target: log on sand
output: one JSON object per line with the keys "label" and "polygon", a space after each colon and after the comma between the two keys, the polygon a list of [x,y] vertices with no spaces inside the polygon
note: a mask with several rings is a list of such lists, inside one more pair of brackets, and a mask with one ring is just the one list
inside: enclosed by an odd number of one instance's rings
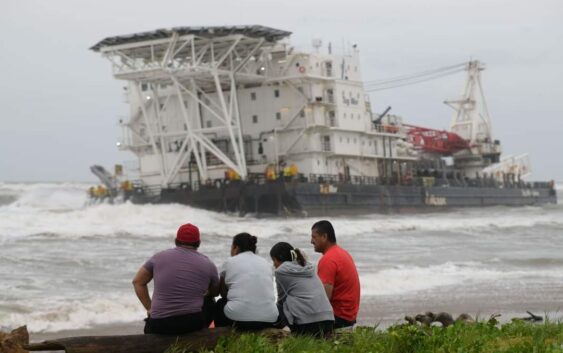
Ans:
{"label": "log on sand", "polygon": [[141,335],[103,336],[88,336],[64,338],[49,340],[39,343],[35,343],[23,346],[29,351],[42,351],[63,350],[69,353],[131,352],[142,353],[163,352],[175,343],[180,343],[184,347],[189,347],[191,351],[196,351],[215,348],[220,337],[230,335],[232,330],[229,328],[216,328],[214,329],[206,329],[179,336],[153,335],[155,334]]}

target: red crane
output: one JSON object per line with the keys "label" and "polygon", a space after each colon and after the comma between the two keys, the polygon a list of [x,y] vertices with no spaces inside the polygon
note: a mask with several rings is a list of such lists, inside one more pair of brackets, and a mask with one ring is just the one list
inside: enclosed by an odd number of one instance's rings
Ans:
{"label": "red crane", "polygon": [[462,138],[462,137],[455,133],[443,130],[442,131],[418,126],[403,124],[410,129],[407,133],[409,141],[416,147],[426,152],[435,153],[447,156],[449,156],[459,151],[470,148],[468,141]]}

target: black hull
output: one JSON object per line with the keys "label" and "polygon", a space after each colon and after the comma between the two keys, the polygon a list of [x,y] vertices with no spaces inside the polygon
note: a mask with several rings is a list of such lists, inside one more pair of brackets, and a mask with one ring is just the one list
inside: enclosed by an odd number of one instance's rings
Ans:
{"label": "black hull", "polygon": [[148,197],[141,193],[132,196],[133,203],[178,203],[221,212],[233,212],[243,215],[249,213],[260,215],[322,216],[353,214],[412,212],[446,210],[452,208],[498,206],[533,206],[547,204],[555,204],[557,200],[555,189],[547,185],[535,187],[513,187],[509,188],[460,186],[434,187],[397,185],[369,185],[337,184],[333,185],[296,181],[286,182],[278,181],[260,184],[234,182],[220,186],[202,187],[196,191],[185,189],[163,189],[160,196]]}

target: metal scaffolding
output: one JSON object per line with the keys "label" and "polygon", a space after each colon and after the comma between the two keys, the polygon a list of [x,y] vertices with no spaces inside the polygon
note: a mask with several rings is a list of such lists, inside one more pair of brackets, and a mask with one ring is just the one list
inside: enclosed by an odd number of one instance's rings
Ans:
{"label": "metal scaffolding", "polygon": [[[139,103],[139,111],[132,115],[130,121],[142,119],[146,130],[142,133],[125,124],[142,144],[130,149],[139,154],[139,146],[143,147],[143,152],[158,155],[161,186],[166,187],[177,175],[181,167],[193,156],[202,180],[208,179],[207,155],[211,154],[245,179],[247,172],[237,95],[237,86],[263,83],[267,78],[263,72],[267,57],[264,53],[281,39],[287,37],[291,33],[261,26],[238,26],[234,27],[184,27],[106,38],[91,48],[111,61],[115,78],[128,81]],[[181,131],[167,131],[162,123],[162,113],[172,98],[178,100],[185,129]],[[229,156],[215,144],[210,136],[216,132],[227,133],[233,154]],[[182,141],[173,160],[166,158],[165,138],[174,136]],[[202,110],[211,115],[219,122],[218,126],[209,127],[203,126],[201,116]],[[145,96],[143,87],[150,87],[150,94]]]}

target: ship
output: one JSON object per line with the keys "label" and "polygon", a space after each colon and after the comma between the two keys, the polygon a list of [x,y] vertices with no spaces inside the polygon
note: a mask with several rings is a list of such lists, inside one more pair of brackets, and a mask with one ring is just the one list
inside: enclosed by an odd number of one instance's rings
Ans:
{"label": "ship", "polygon": [[[312,50],[300,50],[290,43],[291,32],[258,25],[244,26],[178,27],[105,38],[90,48],[110,61],[114,78],[124,82],[124,97],[130,108],[129,115],[118,120],[124,132],[118,148],[133,153],[135,161],[111,174],[99,165],[91,168],[106,186],[110,199],[119,196],[134,203],[178,203],[216,211],[243,214],[300,216],[356,214],[380,212],[410,212],[468,207],[541,205],[558,202],[553,181],[533,182],[528,180],[532,171],[528,154],[501,157],[501,142],[494,139],[480,78],[484,65],[477,60],[390,81],[364,83],[361,76],[359,49],[354,44],[338,53],[320,40],[313,40]],[[390,107],[379,114],[372,109],[369,90],[409,81],[465,70],[467,79],[460,99],[445,102],[455,110],[449,130],[440,130],[407,124],[402,117],[390,113]]]}

